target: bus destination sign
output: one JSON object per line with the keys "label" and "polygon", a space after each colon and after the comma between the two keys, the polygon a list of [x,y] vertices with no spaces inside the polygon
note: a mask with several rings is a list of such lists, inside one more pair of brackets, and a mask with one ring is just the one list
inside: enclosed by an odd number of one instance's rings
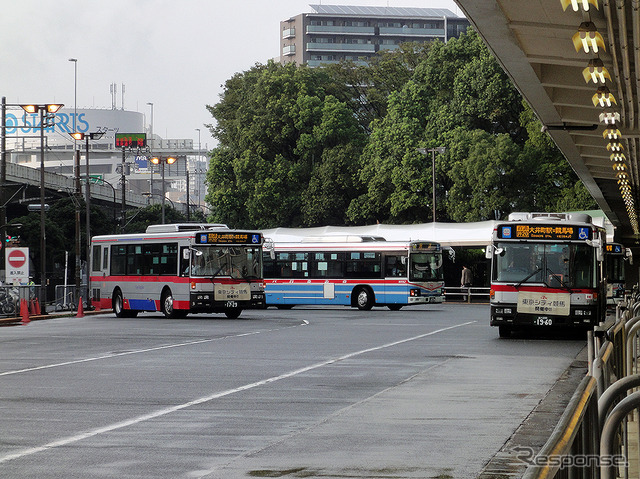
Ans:
{"label": "bus destination sign", "polygon": [[438,243],[424,242],[419,242],[415,243],[412,243],[411,246],[412,251],[418,251],[439,252],[440,250],[440,244]]}
{"label": "bus destination sign", "polygon": [[514,225],[499,225],[497,233],[499,239],[532,239],[555,240],[588,240],[592,239],[592,231],[590,227],[542,224],[516,224]]}
{"label": "bus destination sign", "polygon": [[605,251],[608,253],[618,254],[622,254],[623,253],[623,249],[622,245],[616,244],[606,244],[605,247]]}
{"label": "bus destination sign", "polygon": [[118,149],[119,147],[126,148],[142,148],[146,147],[146,133],[115,133],[115,145]]}
{"label": "bus destination sign", "polygon": [[225,244],[248,245],[258,245],[262,244],[262,235],[259,233],[241,232],[207,232],[205,233],[196,233],[195,240],[195,244]]}

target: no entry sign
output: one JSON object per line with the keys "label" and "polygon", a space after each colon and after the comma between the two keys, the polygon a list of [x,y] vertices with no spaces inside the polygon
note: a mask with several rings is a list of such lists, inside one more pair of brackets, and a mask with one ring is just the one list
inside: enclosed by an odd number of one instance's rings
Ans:
{"label": "no entry sign", "polygon": [[29,253],[29,248],[5,248],[6,270],[6,282],[10,284],[18,284],[22,283],[27,284],[29,280],[29,265],[28,261]]}

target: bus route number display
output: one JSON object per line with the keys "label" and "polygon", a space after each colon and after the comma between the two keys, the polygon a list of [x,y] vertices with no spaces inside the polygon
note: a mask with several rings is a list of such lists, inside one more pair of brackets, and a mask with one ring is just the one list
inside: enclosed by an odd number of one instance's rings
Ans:
{"label": "bus route number display", "polygon": [[115,133],[115,146],[125,148],[142,148],[146,147],[146,133]]}
{"label": "bus route number display", "polygon": [[588,240],[592,238],[592,231],[590,227],[561,225],[537,224],[517,224],[515,225],[500,225],[498,228],[498,238],[503,239],[532,239],[555,240]]}
{"label": "bus route number display", "polygon": [[260,233],[240,233],[236,232],[232,233],[226,232],[209,232],[205,233],[197,233],[195,239],[195,244],[231,244],[254,245],[260,245],[262,242],[262,237]]}

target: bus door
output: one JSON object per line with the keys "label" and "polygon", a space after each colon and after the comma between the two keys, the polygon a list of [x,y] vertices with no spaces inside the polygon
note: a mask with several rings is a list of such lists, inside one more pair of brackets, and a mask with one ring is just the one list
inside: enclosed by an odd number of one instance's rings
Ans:
{"label": "bus door", "polygon": [[385,303],[406,303],[408,294],[407,275],[407,257],[401,254],[395,255],[385,255],[385,276],[386,280],[384,285]]}

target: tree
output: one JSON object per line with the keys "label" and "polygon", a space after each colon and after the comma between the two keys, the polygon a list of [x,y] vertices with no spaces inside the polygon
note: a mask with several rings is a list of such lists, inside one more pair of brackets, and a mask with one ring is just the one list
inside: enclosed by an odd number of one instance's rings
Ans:
{"label": "tree", "polygon": [[326,196],[338,174],[344,178],[337,183],[344,185],[340,191],[348,195],[353,189],[352,183],[345,180],[350,170],[336,171],[334,167],[344,167],[345,161],[339,158],[347,152],[356,160],[365,141],[364,133],[346,104],[327,92],[335,88],[324,70],[315,70],[290,64],[284,66],[270,62],[265,65],[257,65],[248,71],[235,76],[227,82],[220,103],[207,107],[216,121],[216,127],[210,126],[220,145],[212,151],[208,178],[209,190],[206,198],[212,209],[210,220],[238,227],[264,228],[281,225],[300,226],[327,220],[329,216],[317,213],[335,199],[335,194]]}

